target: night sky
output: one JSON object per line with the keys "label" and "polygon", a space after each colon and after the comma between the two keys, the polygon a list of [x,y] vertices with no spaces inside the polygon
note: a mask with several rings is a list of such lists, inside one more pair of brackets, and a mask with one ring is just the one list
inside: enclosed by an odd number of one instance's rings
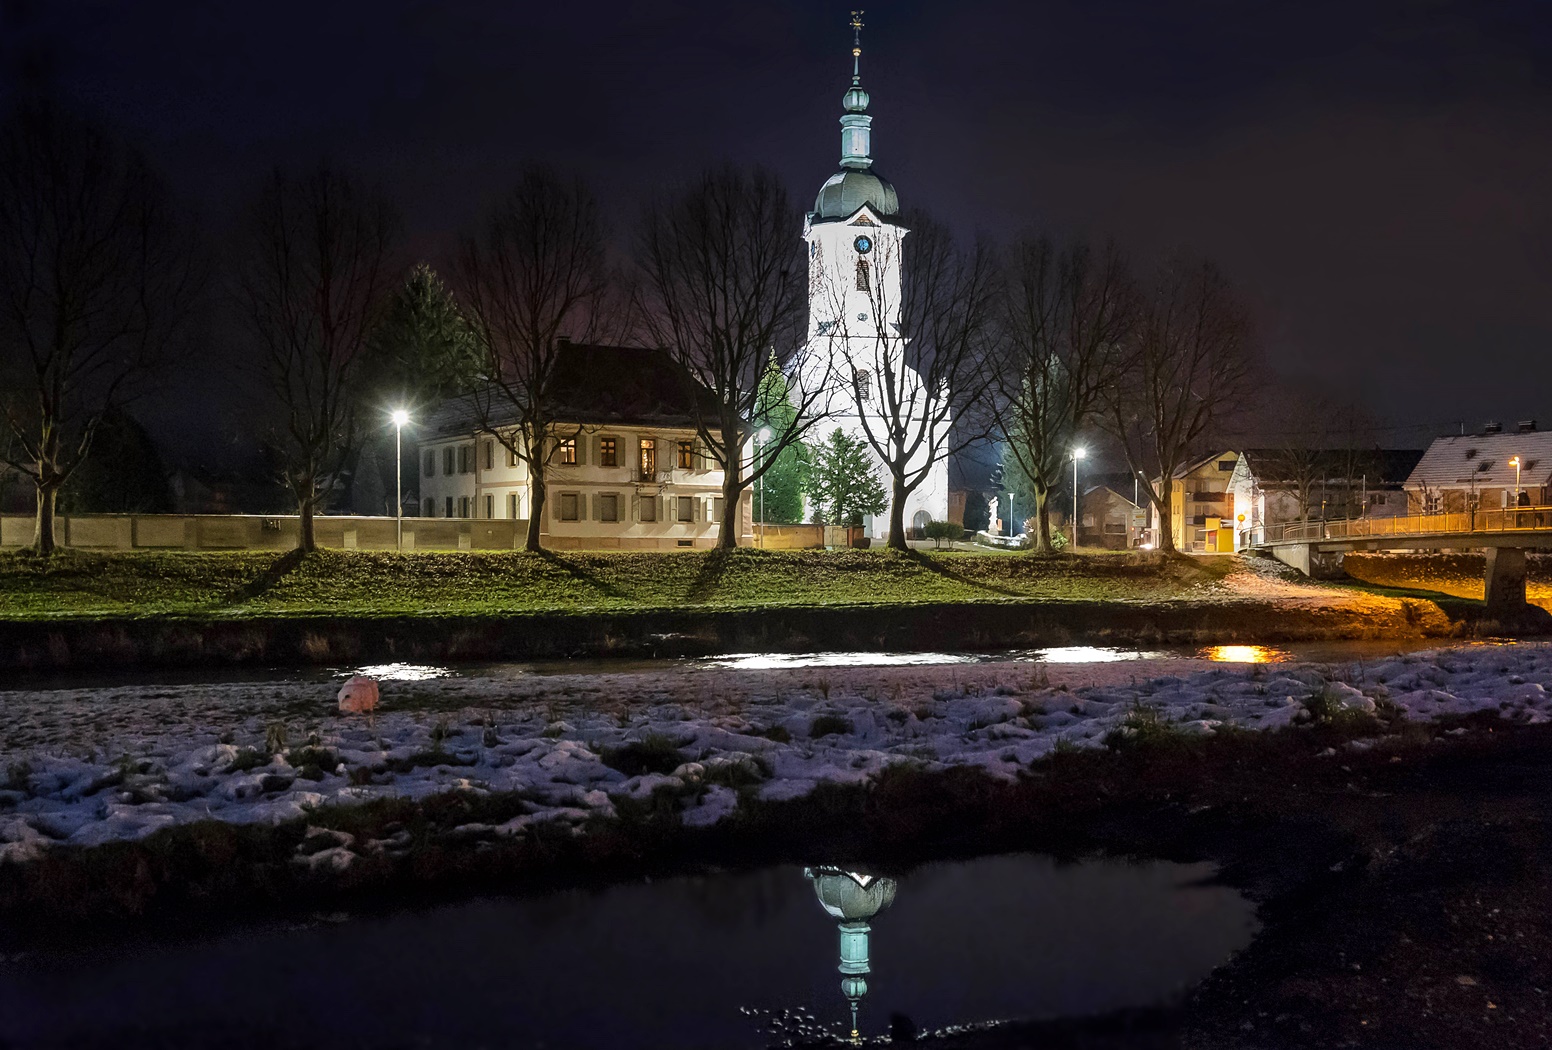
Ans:
{"label": "night sky", "polygon": [[[1493,420],[1552,414],[1552,19],[1545,0],[1305,0],[1299,4],[1078,0],[1014,3],[871,3],[866,4],[863,69],[875,119],[874,157],[909,205],[924,205],[964,230],[1006,236],[1021,228],[1116,237],[1140,257],[1181,247],[1217,259],[1257,302],[1267,356],[1286,377],[1326,377],[1369,402],[1386,425],[1417,427],[1374,434],[1390,445]],[[618,241],[626,242],[640,202],[652,191],[723,159],[772,165],[805,202],[838,164],[840,99],[849,75],[848,4],[532,3],[510,0],[264,2],[12,0],[0,30],[7,93],[23,78],[47,85],[141,142],[219,234],[265,168],[314,164],[321,156],[380,180],[406,211],[414,252],[434,262],[526,161],[541,159],[582,170],[606,201]]]}

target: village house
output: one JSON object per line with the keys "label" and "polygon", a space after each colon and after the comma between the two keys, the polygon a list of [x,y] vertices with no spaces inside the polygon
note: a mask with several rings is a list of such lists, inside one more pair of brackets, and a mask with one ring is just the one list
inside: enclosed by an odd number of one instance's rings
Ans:
{"label": "village house", "polygon": [[1524,420],[1511,433],[1492,422],[1479,434],[1446,436],[1434,440],[1404,482],[1410,513],[1461,513],[1478,509],[1496,509],[1518,505],[1546,506],[1552,497],[1552,432],[1538,431],[1534,420]]}
{"label": "village house", "polygon": [[1147,516],[1130,498],[1105,485],[1095,485],[1086,489],[1080,498],[1079,504],[1080,518],[1078,532],[1078,546],[1115,550],[1127,549],[1141,543]]}
{"label": "village house", "polygon": [[1234,504],[1238,548],[1265,540],[1267,527],[1302,521],[1321,521],[1362,517],[1390,517],[1407,513],[1406,480],[1421,458],[1423,450],[1401,449],[1247,449],[1240,452],[1228,486]]}
{"label": "village house", "polygon": [[[1239,452],[1225,451],[1201,458],[1177,469],[1171,482],[1172,491],[1170,528],[1176,549],[1185,552],[1208,553],[1235,551],[1235,523],[1240,512],[1228,485],[1239,460]],[[1154,479],[1156,490],[1162,479]]]}
{"label": "village house", "polygon": [[[559,441],[546,473],[546,505],[541,529],[548,547],[643,549],[710,546],[716,541],[723,503],[723,472],[697,436],[697,420],[716,410],[712,396],[661,350],[563,343],[549,386]],[[515,410],[502,415],[498,394],[489,429],[482,426],[472,398],[445,402],[427,422],[420,441],[419,490],[421,515],[442,518],[526,519],[533,509],[528,469],[492,432],[508,437],[515,433]],[[740,543],[751,537],[750,490],[745,490],[738,515]]]}

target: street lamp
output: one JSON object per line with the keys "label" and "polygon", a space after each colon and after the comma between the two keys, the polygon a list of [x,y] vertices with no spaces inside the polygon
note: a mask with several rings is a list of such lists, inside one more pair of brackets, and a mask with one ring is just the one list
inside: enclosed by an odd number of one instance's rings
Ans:
{"label": "street lamp", "polygon": [[1078,462],[1086,455],[1086,451],[1082,446],[1072,449],[1073,471],[1073,515],[1072,519],[1073,541],[1073,546],[1076,550],[1078,537],[1078,512],[1079,508],[1078,487]]}
{"label": "street lamp", "polygon": [[1510,465],[1513,465],[1516,471],[1516,479],[1514,503],[1515,506],[1519,506],[1521,478],[1521,460],[1519,456],[1515,456],[1508,461]]}
{"label": "street lamp", "polygon": [[[757,477],[757,496],[759,524],[759,530],[757,538],[759,547],[763,550],[763,530],[765,524],[763,506],[763,471]],[[771,435],[770,428],[761,428],[756,434],[756,469],[759,470],[762,464],[761,447],[769,442]]]}
{"label": "street lamp", "polygon": [[402,512],[403,508],[402,491],[402,429],[409,420],[409,413],[402,408],[392,411],[391,419],[395,427],[396,449],[396,549],[402,551]]}

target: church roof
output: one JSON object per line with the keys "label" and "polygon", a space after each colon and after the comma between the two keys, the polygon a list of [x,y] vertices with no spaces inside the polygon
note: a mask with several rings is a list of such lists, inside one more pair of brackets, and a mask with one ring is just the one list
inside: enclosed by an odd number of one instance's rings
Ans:
{"label": "church roof", "polygon": [[[592,425],[694,427],[701,418],[714,418],[718,410],[716,397],[662,349],[563,343],[559,346],[548,389],[555,420],[560,423]],[[491,385],[467,395],[445,401],[428,416],[423,432],[430,437],[466,435],[481,429],[481,405],[490,406],[493,427],[517,423],[517,412],[503,391]]]}
{"label": "church roof", "polygon": [[832,221],[848,219],[866,204],[881,217],[895,216],[899,211],[898,195],[892,184],[870,169],[848,168],[836,173],[825,182],[816,199],[812,221]]}

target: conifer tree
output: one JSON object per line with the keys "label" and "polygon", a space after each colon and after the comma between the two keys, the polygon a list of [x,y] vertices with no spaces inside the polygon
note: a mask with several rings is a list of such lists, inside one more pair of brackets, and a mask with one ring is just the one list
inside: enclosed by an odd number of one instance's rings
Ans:
{"label": "conifer tree", "polygon": [[882,480],[876,471],[869,444],[837,427],[828,438],[809,446],[809,454],[811,462],[807,490],[811,503],[821,523],[835,525],[861,525],[863,516],[881,514],[888,504],[888,497]]}
{"label": "conifer tree", "polygon": [[[802,521],[804,491],[808,469],[808,449],[800,443],[793,443],[775,453],[769,468],[761,480],[759,497],[754,508],[757,521],[772,524],[793,524]],[[761,380],[759,410],[755,420],[756,430],[769,430],[773,435],[794,429],[798,413],[792,404],[785,377],[773,351]],[[763,446],[756,451],[762,462],[766,454]]]}

